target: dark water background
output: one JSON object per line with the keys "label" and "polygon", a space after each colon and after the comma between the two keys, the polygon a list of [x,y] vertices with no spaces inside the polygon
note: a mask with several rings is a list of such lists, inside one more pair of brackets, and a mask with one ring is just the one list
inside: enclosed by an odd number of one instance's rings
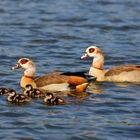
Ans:
{"label": "dark water background", "polygon": [[[105,53],[105,68],[115,65],[130,63],[140,64],[140,0],[1,0],[0,5],[0,86],[5,86],[13,88],[19,91],[19,82],[22,72],[20,71],[14,73],[10,71],[11,66],[15,64],[20,57],[29,57],[33,59],[37,67],[37,76],[55,70],[74,71],[79,71],[88,70],[91,62],[91,58],[81,62],[80,57],[87,47],[94,44],[102,48]],[[89,90],[92,93],[83,100],[76,98],[72,98],[70,103],[60,106],[54,106],[46,107],[41,100],[35,100],[29,104],[21,106],[12,105],[7,103],[5,97],[0,97],[0,140],[11,140],[38,140],[42,139],[53,140],[116,140],[135,140],[140,139],[140,85],[118,85],[111,83],[100,83],[92,86]]]}

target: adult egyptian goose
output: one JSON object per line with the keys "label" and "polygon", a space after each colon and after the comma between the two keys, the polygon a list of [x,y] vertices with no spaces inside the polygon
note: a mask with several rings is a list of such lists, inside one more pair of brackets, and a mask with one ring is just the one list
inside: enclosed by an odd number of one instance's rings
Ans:
{"label": "adult egyptian goose", "polygon": [[23,88],[25,88],[27,84],[31,84],[33,88],[37,88],[41,90],[42,91],[69,91],[74,90],[77,92],[81,92],[85,90],[86,90],[87,86],[88,86],[90,81],[95,81],[96,78],[94,77],[90,77],[81,72],[77,73],[67,72],[66,73],[62,72],[52,72],[40,77],[36,78],[35,77],[35,65],[31,59],[27,58],[20,58],[17,63],[12,69],[13,70],[17,69],[22,68],[24,69],[24,73],[22,77],[20,82],[20,86]]}
{"label": "adult egyptian goose", "polygon": [[93,61],[89,71],[89,75],[91,75],[97,77],[96,81],[102,81],[119,82],[140,82],[140,65],[130,65],[132,64],[126,65],[122,65],[111,68],[107,70],[104,70],[104,55],[103,51],[99,48],[95,46],[91,46],[87,48],[85,54],[80,58],[83,59],[87,57],[93,57]]}

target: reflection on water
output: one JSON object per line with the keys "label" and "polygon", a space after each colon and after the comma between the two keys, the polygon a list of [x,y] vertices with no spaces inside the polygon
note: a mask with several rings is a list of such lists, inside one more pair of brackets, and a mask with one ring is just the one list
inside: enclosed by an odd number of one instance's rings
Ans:
{"label": "reflection on water", "polygon": [[[89,87],[88,86],[88,90],[90,93],[97,94],[102,94],[106,92],[104,92],[105,88],[105,85],[108,84],[109,84],[111,83],[109,82],[94,82],[96,83],[91,83]],[[117,87],[124,88],[128,88],[132,86],[137,86],[135,85],[139,86],[139,83],[131,83],[125,82],[127,83],[117,82],[113,82],[112,84],[111,82],[112,85]],[[107,86],[106,88],[108,88],[108,85]]]}
{"label": "reflection on water", "polygon": [[138,87],[140,83],[113,83],[117,86],[124,87],[128,87],[134,85],[138,85]]}
{"label": "reflection on water", "polygon": [[101,84],[102,83],[96,83],[98,82],[94,83],[91,83],[88,89],[91,93],[98,94],[103,94],[104,93],[103,89],[104,90]]}
{"label": "reflection on water", "polygon": [[[0,2],[0,59],[1,63],[0,68],[0,74],[1,78],[0,82],[0,86],[16,89],[17,92],[20,91],[19,82],[22,74],[21,70],[14,74],[10,69],[11,67],[20,57],[29,57],[36,63],[36,76],[40,76],[48,72],[57,70],[62,71],[88,71],[91,60],[90,58],[84,61],[79,60],[81,56],[87,47],[91,45],[96,45],[103,49],[105,53],[105,65],[107,68],[113,66],[130,63],[139,64],[140,52],[139,43],[140,45],[140,13],[140,1],[136,0],[119,0],[115,1],[91,0],[84,1],[76,0],[41,0],[37,1],[25,0],[20,1],[14,0],[5,0]],[[67,102],[67,104],[58,106],[46,106],[42,99],[34,100],[28,104],[20,106],[10,104],[6,101],[6,97],[0,97],[0,103],[1,107],[0,116],[0,138],[5,140],[10,139],[18,140],[21,139],[50,139],[71,140],[80,139],[84,140],[91,139],[96,139],[101,140],[106,139],[110,140],[119,139],[123,140],[127,139],[131,139],[135,140],[140,138],[140,112],[139,108],[140,104],[140,98],[139,94],[140,88],[139,84],[130,84],[110,83],[105,82],[99,83],[91,84],[86,93],[72,93],[67,96],[64,93],[64,98]]]}

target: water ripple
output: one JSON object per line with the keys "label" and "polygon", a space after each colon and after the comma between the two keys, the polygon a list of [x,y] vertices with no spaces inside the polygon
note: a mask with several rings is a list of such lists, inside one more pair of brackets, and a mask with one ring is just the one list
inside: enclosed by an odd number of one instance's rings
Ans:
{"label": "water ripple", "polygon": [[[1,61],[0,70],[1,68],[0,74],[1,78],[0,82],[0,86],[14,88],[20,93],[19,81],[23,71],[12,72],[10,69],[17,61],[21,57],[28,57],[33,59],[36,64],[37,70],[36,75],[38,76],[54,70],[69,71],[88,71],[92,60],[90,58],[84,61],[79,60],[81,56],[89,45],[96,45],[102,48],[105,53],[105,68],[128,63],[139,64],[140,40],[139,41],[140,17],[140,10],[139,6],[140,2],[137,0],[119,0],[115,1],[105,0],[107,1],[97,0],[91,1],[71,0],[67,1],[63,0],[33,0],[35,1],[25,0],[20,1],[14,0],[3,0],[0,5],[0,63]],[[87,91],[89,93],[84,97],[66,97],[68,104],[61,106],[46,106],[42,99],[38,100],[34,100],[28,104],[18,106],[7,102],[5,97],[1,96],[0,99],[1,106],[0,119],[0,139],[4,140],[11,139],[15,140],[20,139],[38,140],[42,139],[79,140],[106,140],[119,139],[123,140],[128,139],[139,139],[140,123],[140,119],[139,102],[140,98],[139,93],[140,87],[136,84],[106,83],[102,83],[92,84]]]}

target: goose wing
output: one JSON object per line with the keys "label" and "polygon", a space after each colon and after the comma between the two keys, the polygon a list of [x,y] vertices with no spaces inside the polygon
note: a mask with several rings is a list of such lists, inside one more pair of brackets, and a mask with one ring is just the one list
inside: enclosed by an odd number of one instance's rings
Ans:
{"label": "goose wing", "polygon": [[53,84],[67,83],[71,85],[77,85],[88,82],[88,80],[93,76],[88,76],[84,73],[86,72],[52,72],[50,73],[49,73],[36,79],[35,80],[36,85],[37,83],[37,87],[41,87],[46,85]]}
{"label": "goose wing", "polygon": [[140,74],[140,65],[123,65],[115,67],[114,67],[108,70],[105,74],[105,76],[112,76],[121,74],[123,72],[127,72],[138,71]]}

